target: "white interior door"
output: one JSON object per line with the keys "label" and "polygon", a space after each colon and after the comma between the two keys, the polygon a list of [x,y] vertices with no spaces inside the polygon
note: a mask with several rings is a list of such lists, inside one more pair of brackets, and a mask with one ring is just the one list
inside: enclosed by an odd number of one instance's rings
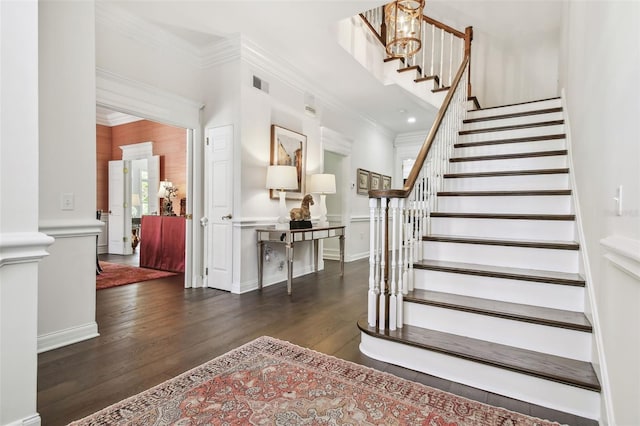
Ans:
{"label": "white interior door", "polygon": [[131,177],[129,172],[130,166],[130,161],[126,160],[119,160],[115,161],[109,161],[109,223],[108,252],[112,254],[118,254],[125,255],[132,254],[132,248],[130,243],[131,229]]}
{"label": "white interior door", "polygon": [[233,127],[230,125],[211,129],[207,129],[206,163],[205,172],[207,201],[206,216],[208,220],[206,233],[207,261],[208,268],[207,285],[209,287],[230,291],[232,284],[232,218],[233,196]]}

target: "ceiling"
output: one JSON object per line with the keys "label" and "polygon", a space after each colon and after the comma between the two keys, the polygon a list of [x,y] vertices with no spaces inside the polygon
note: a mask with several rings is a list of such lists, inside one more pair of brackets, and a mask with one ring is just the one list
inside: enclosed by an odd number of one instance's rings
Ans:
{"label": "ceiling", "polygon": [[[231,1],[203,0],[99,0],[104,4],[120,8],[163,29],[186,41],[200,50],[224,38],[240,33],[257,43],[267,51],[275,52],[288,63],[294,64],[298,71],[317,87],[319,93],[325,94],[374,122],[379,123],[394,134],[428,130],[435,116],[436,110],[397,86],[384,86],[337,44],[334,30],[337,22],[384,3],[371,0],[345,1],[338,0],[254,1],[237,0]],[[451,0],[428,0],[424,13],[459,29],[472,25],[475,32],[481,31],[497,39],[512,42],[519,37],[525,37],[540,31],[554,31],[559,28],[563,2],[538,0],[521,1]],[[416,116],[415,124],[406,123],[409,116]]]}

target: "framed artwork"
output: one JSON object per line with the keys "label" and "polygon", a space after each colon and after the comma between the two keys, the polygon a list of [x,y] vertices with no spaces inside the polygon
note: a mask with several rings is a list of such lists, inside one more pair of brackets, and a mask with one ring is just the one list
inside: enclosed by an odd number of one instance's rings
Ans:
{"label": "framed artwork", "polygon": [[383,175],[382,178],[382,189],[385,190],[391,189],[391,177],[389,176]]}
{"label": "framed artwork", "polygon": [[378,190],[382,189],[382,177],[379,173],[371,172],[370,175],[370,190]]}
{"label": "framed artwork", "polygon": [[[276,125],[271,125],[271,154],[270,165],[282,165],[295,166],[297,170],[298,184],[298,188],[294,190],[290,189],[286,191],[286,198],[294,200],[302,200],[305,194],[306,184],[306,152],[307,136]],[[279,198],[276,190],[270,190],[270,197],[274,199]]]}
{"label": "framed artwork", "polygon": [[370,173],[366,170],[358,168],[357,171],[357,193],[363,195],[368,195],[369,187]]}

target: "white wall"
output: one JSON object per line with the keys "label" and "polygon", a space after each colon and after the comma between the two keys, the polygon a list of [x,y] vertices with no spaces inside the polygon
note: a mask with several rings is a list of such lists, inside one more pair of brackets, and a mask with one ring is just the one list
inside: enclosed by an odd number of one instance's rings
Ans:
{"label": "white wall", "polygon": [[127,78],[147,84],[189,99],[201,99],[201,82],[200,77],[201,61],[198,52],[184,42],[172,35],[106,2],[96,2],[96,66]]}
{"label": "white wall", "polygon": [[[567,2],[565,10],[560,67],[561,85],[565,88],[568,113],[570,117],[573,161],[592,282],[592,309],[602,337],[598,348],[603,355],[601,368],[605,385],[609,385],[604,394],[612,410],[604,423],[627,425],[640,424],[640,332],[640,184],[640,151],[639,134],[640,100],[636,81],[640,73],[640,29],[640,2]],[[623,189],[622,215],[617,214],[614,199],[616,188],[621,185]]]}
{"label": "white wall", "polygon": [[0,38],[2,45],[0,54],[0,161],[0,287],[0,424],[40,425],[40,418],[37,412],[37,314],[38,260],[47,255],[43,249],[54,241],[38,232],[38,1],[23,1],[19,2],[0,2]]}
{"label": "white wall", "polygon": [[477,97],[483,108],[488,107],[555,97],[560,96],[558,84],[559,33],[553,32],[536,34],[532,37],[520,37],[510,41],[504,41],[474,28],[474,38],[472,44],[472,94]]}
{"label": "white wall", "polygon": [[[95,133],[95,93],[96,89],[94,36],[95,32],[93,2],[57,1],[40,2],[39,15],[39,158],[39,223],[41,231],[57,238],[51,249],[52,255],[40,264],[38,288],[38,320],[39,350],[44,350],[96,336],[97,328],[95,321],[95,262],[96,236],[100,229],[99,222],[95,219],[96,181]],[[63,209],[61,202],[62,194],[69,194],[73,205],[68,209]]]}
{"label": "white wall", "polygon": [[[227,44],[227,59],[207,68],[204,73],[204,87],[206,104],[203,121],[205,127],[233,124],[236,147],[234,165],[235,182],[240,183],[234,194],[234,263],[233,292],[244,292],[257,288],[257,269],[255,228],[273,225],[278,215],[278,200],[269,198],[269,192],[265,187],[266,170],[270,160],[270,128],[275,124],[307,136],[307,153],[306,176],[322,171],[323,152],[320,129],[324,126],[335,130],[353,141],[353,150],[360,154],[352,160],[352,170],[344,181],[342,190],[352,193],[353,200],[347,226],[356,237],[348,237],[346,243],[346,258],[356,258],[368,254],[368,197],[357,195],[351,185],[355,180],[356,168],[360,167],[391,175],[393,170],[393,137],[374,127],[359,117],[338,108],[335,102],[327,102],[312,92],[313,84],[308,82],[290,65],[280,65],[276,57],[251,41],[240,38]],[[286,280],[286,267],[280,268],[285,258],[283,245],[274,244],[270,262],[264,265],[264,286]],[[309,273],[314,265],[310,245],[298,245],[295,251],[294,276]],[[304,112],[305,96],[308,92],[315,97],[317,116],[310,116]],[[253,88],[253,75],[268,83],[269,93]],[[300,201],[287,200],[287,209],[299,206]]]}

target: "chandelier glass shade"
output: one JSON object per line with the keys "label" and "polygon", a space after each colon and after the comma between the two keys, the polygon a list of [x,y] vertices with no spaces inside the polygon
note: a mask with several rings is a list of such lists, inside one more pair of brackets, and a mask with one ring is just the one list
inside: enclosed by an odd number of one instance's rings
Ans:
{"label": "chandelier glass shade", "polygon": [[386,52],[391,57],[410,57],[416,54],[421,48],[421,30],[422,18],[425,0],[398,0],[385,5],[385,12],[386,36]]}

